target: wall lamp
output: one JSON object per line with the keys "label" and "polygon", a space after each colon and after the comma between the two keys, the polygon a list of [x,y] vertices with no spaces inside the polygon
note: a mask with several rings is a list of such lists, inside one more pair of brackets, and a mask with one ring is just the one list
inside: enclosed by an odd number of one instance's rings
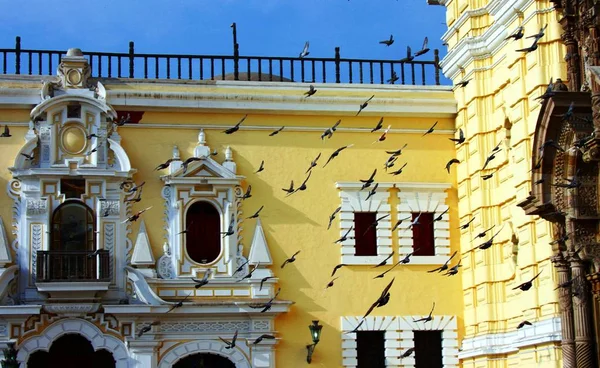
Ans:
{"label": "wall lamp", "polygon": [[323,326],[319,325],[319,321],[317,320],[313,320],[311,325],[308,326],[310,331],[313,343],[306,346],[307,348],[307,363],[311,363],[314,350],[317,344],[320,340],[321,331]]}

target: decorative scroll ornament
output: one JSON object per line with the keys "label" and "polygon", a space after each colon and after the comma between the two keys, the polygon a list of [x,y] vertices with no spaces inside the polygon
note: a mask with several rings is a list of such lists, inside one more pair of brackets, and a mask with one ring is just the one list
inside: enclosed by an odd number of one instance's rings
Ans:
{"label": "decorative scroll ornament", "polygon": [[157,273],[160,278],[167,279],[175,279],[175,271],[173,267],[171,251],[168,243],[164,243],[163,248],[164,254],[159,259],[157,263]]}

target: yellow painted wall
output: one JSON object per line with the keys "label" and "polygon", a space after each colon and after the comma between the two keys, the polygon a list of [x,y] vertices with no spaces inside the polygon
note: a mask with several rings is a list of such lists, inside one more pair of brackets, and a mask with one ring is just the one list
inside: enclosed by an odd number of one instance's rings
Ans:
{"label": "yellow painted wall", "polygon": [[[332,243],[340,236],[338,219],[327,232],[328,216],[342,203],[334,182],[364,180],[377,167],[376,181],[452,183],[448,198],[452,251],[458,249],[459,230],[457,189],[454,171],[449,175],[444,168],[449,159],[455,156],[455,147],[446,134],[421,135],[438,119],[437,129],[453,129],[454,119],[385,117],[384,127],[420,129],[421,133],[389,134],[386,141],[372,144],[381,133],[354,133],[337,131],[331,139],[320,140],[320,132],[341,118],[343,127],[374,127],[380,117],[266,115],[250,113],[244,124],[269,126],[274,130],[283,125],[319,127],[319,132],[284,131],[273,137],[268,136],[269,131],[250,131],[242,129],[231,135],[225,135],[221,131],[237,122],[243,114],[164,111],[146,111],[138,127],[120,127],[118,131],[132,164],[138,171],[134,178],[138,182],[146,181],[142,202],[134,204],[133,212],[152,205],[152,210],[143,215],[155,256],[162,255],[163,233],[163,200],[160,195],[162,182],[154,168],[172,155],[173,145],[178,145],[183,159],[191,156],[197,143],[198,128],[164,128],[149,127],[153,124],[216,124],[221,128],[205,130],[207,145],[219,151],[216,161],[222,162],[224,149],[231,146],[239,174],[246,177],[243,186],[252,185],[252,198],[243,202],[243,217],[249,216],[261,206],[266,206],[260,216],[274,262],[273,269],[282,290],[280,298],[296,302],[289,313],[281,315],[276,321],[275,328],[282,339],[277,346],[277,367],[305,367],[306,345],[311,342],[308,326],[313,319],[319,319],[324,328],[312,365],[324,367],[339,367],[342,363],[340,316],[362,316],[392,278],[396,277],[389,305],[374,311],[371,316],[427,315],[432,301],[436,301],[435,315],[456,315],[461,332],[463,304],[459,277],[446,277],[425,272],[438,266],[400,266],[383,279],[372,279],[385,268],[374,270],[369,266],[349,266],[338,271],[339,278],[332,289],[324,290],[334,266],[341,262],[341,247]],[[23,142],[26,127],[13,127],[13,137],[0,141],[1,186],[11,177],[6,167],[10,166]],[[399,149],[405,143],[409,143],[395,167],[408,162],[403,174],[394,178],[384,172],[383,165],[388,156],[384,151]],[[321,151],[322,156],[309,181],[307,190],[286,198],[281,188],[287,188],[292,178],[297,185],[304,179],[309,163]],[[0,110],[0,121],[27,122],[29,112],[25,110],[12,111]],[[242,223],[244,254],[248,254],[254,230],[254,220]],[[8,228],[11,217],[11,200],[3,194],[0,198],[0,214]],[[324,169],[322,165],[335,149],[351,142],[356,145],[343,152]],[[280,264],[297,250],[302,250],[296,262],[281,269]],[[398,261],[398,241],[393,238],[394,262]],[[265,171],[255,174],[261,160],[265,160]],[[137,233],[139,223],[134,223],[132,237]],[[397,199],[392,199],[394,218]]]}
{"label": "yellow painted wall", "polygon": [[[463,162],[458,168],[457,175],[460,219],[463,223],[475,216],[474,226],[461,234],[461,250],[464,262],[463,274],[465,338],[513,331],[522,320],[536,321],[548,319],[559,315],[557,294],[554,290],[555,274],[550,261],[550,225],[536,216],[527,216],[516,204],[525,199],[531,189],[530,177],[532,141],[541,104],[533,99],[543,93],[551,77],[566,80],[563,46],[560,39],[561,29],[557,21],[560,16],[548,1],[535,1],[511,24],[505,25],[509,35],[522,23],[525,27],[525,36],[537,33],[543,25],[548,24],[546,35],[539,42],[538,50],[527,54],[514,51],[531,45],[532,39],[505,42],[494,55],[480,58],[462,66],[463,70],[452,81],[458,84],[467,74],[473,78],[467,87],[454,90],[458,106],[456,127],[464,130],[468,141],[457,149],[457,158]],[[542,367],[562,366],[559,344],[537,345],[537,354],[533,348],[522,349],[519,354],[509,354],[505,356],[484,356],[463,360],[463,367]],[[482,36],[495,20],[486,14],[468,19],[449,40],[449,52],[453,52],[457,43],[465,38]],[[447,4],[447,25],[452,26],[461,15],[485,6],[489,1],[450,0]],[[492,249],[472,251],[479,243],[471,243],[474,235],[494,225],[505,225]],[[503,151],[491,162],[490,167],[499,169],[492,179],[484,181],[480,178],[482,166],[489,153],[500,142]],[[543,270],[542,274],[532,289],[526,292],[511,289]],[[516,264],[513,259],[513,250],[511,225],[518,240]],[[484,173],[489,175],[493,170],[486,169]]]}

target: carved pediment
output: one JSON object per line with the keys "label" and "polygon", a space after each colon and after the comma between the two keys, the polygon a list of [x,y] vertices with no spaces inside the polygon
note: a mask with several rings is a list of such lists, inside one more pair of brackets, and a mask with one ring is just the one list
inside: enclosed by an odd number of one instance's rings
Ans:
{"label": "carved pediment", "polygon": [[[550,221],[556,221],[567,214],[576,217],[583,214],[584,205],[578,206],[567,202],[569,191],[585,192],[587,187],[594,185],[586,179],[586,172],[579,172],[583,183],[581,187],[574,190],[555,185],[567,183],[566,178],[572,178],[577,169],[585,169],[583,164],[581,147],[577,147],[579,141],[589,136],[593,131],[593,125],[591,121],[591,109],[590,94],[583,92],[555,92],[554,96],[544,101],[537,122],[532,150],[531,164],[532,170],[531,175],[532,189],[529,197],[518,205],[523,208],[528,215],[538,215]],[[563,150],[548,146],[542,150],[544,143],[551,140],[557,143]],[[569,111],[569,107],[573,105],[571,118],[565,118],[565,114]]]}
{"label": "carved pediment", "polygon": [[228,169],[211,158],[205,158],[200,161],[194,161],[188,165],[187,170],[182,167],[172,174],[171,174],[169,179],[172,181],[176,181],[181,178],[201,178],[214,179],[210,181],[218,182],[219,179],[232,180],[239,179],[236,175]]}

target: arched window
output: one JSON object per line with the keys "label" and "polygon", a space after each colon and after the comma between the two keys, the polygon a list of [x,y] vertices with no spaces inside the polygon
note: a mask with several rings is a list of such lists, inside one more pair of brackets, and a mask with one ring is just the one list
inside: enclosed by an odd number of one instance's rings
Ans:
{"label": "arched window", "polygon": [[224,357],[215,354],[205,353],[195,353],[197,354],[190,355],[176,362],[176,364],[172,367],[177,368],[197,368],[204,367],[235,368],[235,364],[230,360]]}
{"label": "arched window", "polygon": [[191,205],[187,211],[186,216],[186,227],[185,240],[187,253],[191,259],[195,262],[203,264],[210,263],[216,260],[221,251],[221,237],[220,233],[221,225],[220,215],[216,208],[210,203],[203,201],[199,201]]}
{"label": "arched window", "polygon": [[72,251],[93,251],[95,248],[95,228],[94,215],[92,210],[82,202],[78,200],[69,200],[60,205],[54,212],[52,220],[51,246],[51,250]]}

